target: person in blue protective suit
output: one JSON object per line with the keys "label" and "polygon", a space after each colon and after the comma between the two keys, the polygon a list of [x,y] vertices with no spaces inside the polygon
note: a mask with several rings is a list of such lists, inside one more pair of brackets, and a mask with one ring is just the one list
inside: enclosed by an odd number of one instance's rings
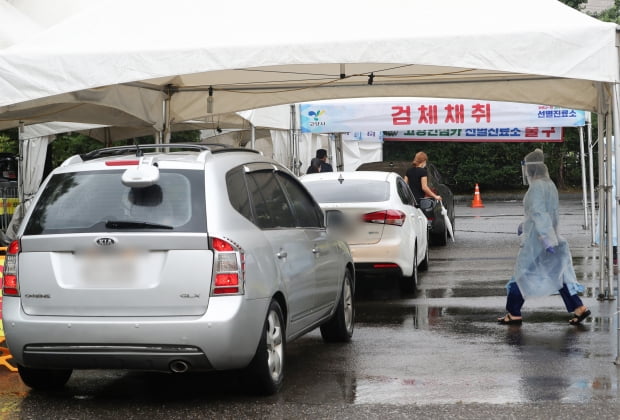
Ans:
{"label": "person in blue protective suit", "polygon": [[524,219],[517,229],[517,233],[522,236],[521,246],[517,258],[513,276],[507,284],[507,298],[506,309],[509,313],[497,319],[499,324],[522,325],[521,309],[527,297],[548,296],[559,292],[568,311],[574,314],[568,322],[573,325],[579,324],[591,314],[577,294],[585,289],[577,282],[567,241],[558,234],[559,211],[559,202],[557,189],[549,176],[542,150],[537,149],[525,156],[525,167],[529,187],[523,199],[524,209]]}

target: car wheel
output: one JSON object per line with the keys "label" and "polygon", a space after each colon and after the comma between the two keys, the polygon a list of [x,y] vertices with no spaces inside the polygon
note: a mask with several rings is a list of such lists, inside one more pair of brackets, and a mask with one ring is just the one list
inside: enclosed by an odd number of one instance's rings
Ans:
{"label": "car wheel", "polygon": [[418,270],[421,271],[427,271],[429,266],[429,250],[427,245],[424,258],[420,264]]}
{"label": "car wheel", "polygon": [[418,272],[417,247],[417,243],[414,248],[413,259],[413,270],[411,276],[402,276],[400,280],[400,287],[402,292],[410,293],[416,291]]}
{"label": "car wheel", "polygon": [[276,393],[281,387],[284,376],[285,358],[285,336],[284,319],[280,305],[276,301],[271,301],[262,332],[262,336],[255,355],[249,366],[248,379],[249,384],[256,393],[263,395],[271,395]]}
{"label": "car wheel", "polygon": [[355,310],[354,309],[354,295],[350,270],[345,270],[342,292],[339,301],[335,314],[332,318],[320,327],[321,336],[325,342],[346,342],[350,341],[353,334]]}
{"label": "car wheel", "polygon": [[433,235],[432,236],[432,240],[434,245],[443,246],[447,245],[448,239],[448,231],[447,227],[444,226],[443,231],[440,233]]}
{"label": "car wheel", "polygon": [[72,369],[45,369],[31,368],[18,365],[18,371],[22,381],[29,387],[33,389],[45,390],[58,389],[63,387],[68,381],[72,374]]}

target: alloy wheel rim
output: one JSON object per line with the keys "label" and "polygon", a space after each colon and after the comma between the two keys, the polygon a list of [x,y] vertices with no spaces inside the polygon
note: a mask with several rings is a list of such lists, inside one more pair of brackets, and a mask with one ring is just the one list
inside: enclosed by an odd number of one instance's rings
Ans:
{"label": "alloy wheel rim", "polygon": [[351,290],[351,285],[348,276],[345,281],[345,287],[343,293],[344,293],[343,298],[345,323],[347,331],[351,332],[353,327],[353,298]]}
{"label": "alloy wheel rim", "polygon": [[266,341],[268,358],[267,362],[271,376],[274,381],[278,380],[282,372],[283,348],[283,340],[280,319],[275,311],[270,311],[267,321]]}

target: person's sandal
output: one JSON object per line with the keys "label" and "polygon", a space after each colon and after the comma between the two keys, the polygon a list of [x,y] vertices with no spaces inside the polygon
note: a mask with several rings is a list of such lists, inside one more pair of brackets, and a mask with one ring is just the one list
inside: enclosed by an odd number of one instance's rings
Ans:
{"label": "person's sandal", "polygon": [[522,323],[522,319],[514,319],[509,313],[502,317],[497,319],[498,323],[504,325],[521,325]]}
{"label": "person's sandal", "polygon": [[575,316],[569,320],[569,324],[572,325],[578,325],[589,316],[591,315],[591,311],[588,309],[581,314],[582,315],[572,314]]}

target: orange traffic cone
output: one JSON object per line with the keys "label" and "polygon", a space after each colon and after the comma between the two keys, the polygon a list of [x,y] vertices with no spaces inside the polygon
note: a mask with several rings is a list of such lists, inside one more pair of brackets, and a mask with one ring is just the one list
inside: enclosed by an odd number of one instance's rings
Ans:
{"label": "orange traffic cone", "polygon": [[472,209],[473,208],[483,208],[484,206],[482,201],[478,184],[476,182],[475,187],[474,197],[471,204]]}

